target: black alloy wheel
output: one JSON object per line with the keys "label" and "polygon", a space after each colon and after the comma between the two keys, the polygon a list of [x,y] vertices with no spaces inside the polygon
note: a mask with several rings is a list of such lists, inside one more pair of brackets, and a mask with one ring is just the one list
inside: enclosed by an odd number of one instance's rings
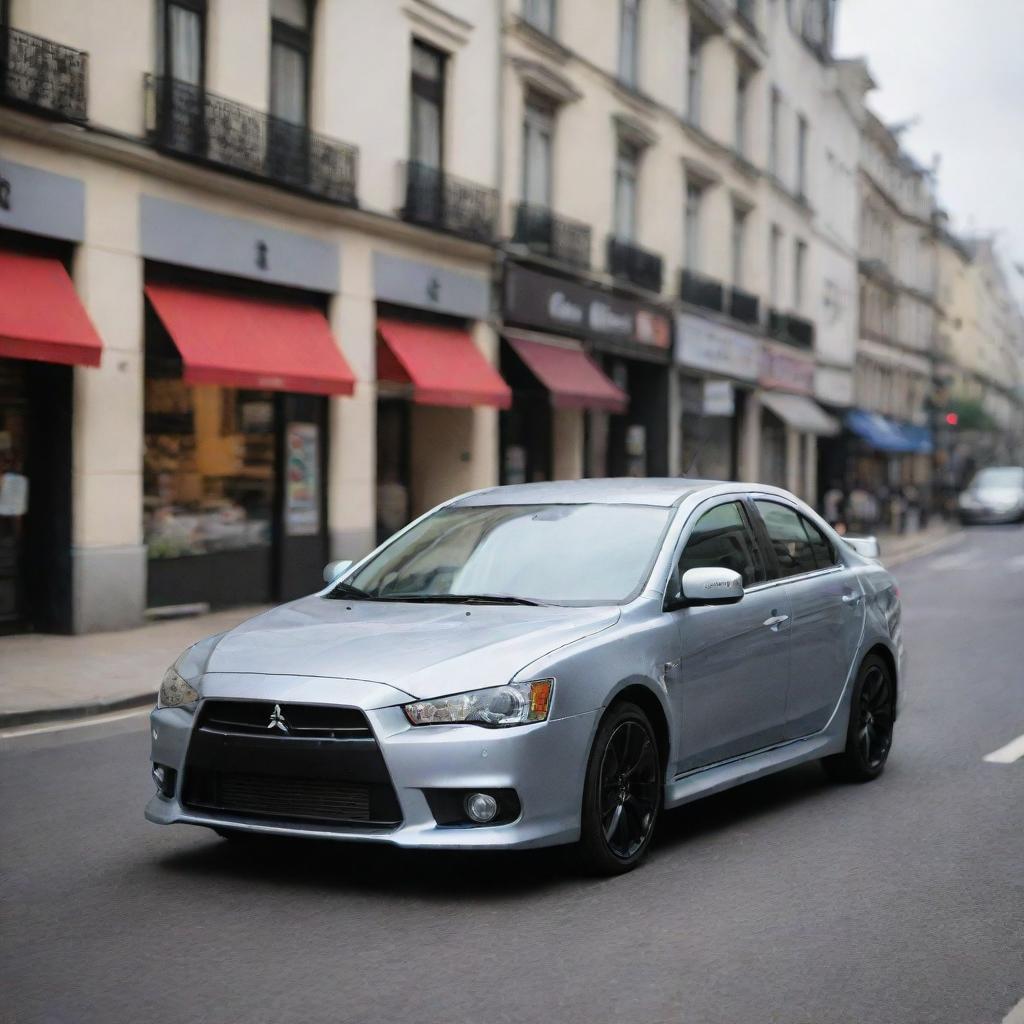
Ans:
{"label": "black alloy wheel", "polygon": [[852,698],[846,749],[840,754],[823,759],[823,765],[831,776],[840,781],[863,782],[876,778],[883,772],[892,744],[895,715],[895,688],[889,667],[882,658],[874,655],[865,660],[859,671]]}
{"label": "black alloy wheel", "polygon": [[601,874],[617,874],[631,869],[641,861],[649,848],[662,802],[662,781],[661,760],[655,734],[644,712],[638,706],[623,702],[610,709],[600,727],[592,750],[586,780],[579,852],[586,867]]}

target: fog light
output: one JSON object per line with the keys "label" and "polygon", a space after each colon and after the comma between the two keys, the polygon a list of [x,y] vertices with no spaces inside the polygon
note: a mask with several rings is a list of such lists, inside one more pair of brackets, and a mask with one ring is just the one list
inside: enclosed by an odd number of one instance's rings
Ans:
{"label": "fog light", "polygon": [[164,790],[166,782],[166,773],[164,767],[158,764],[154,764],[152,771],[152,777],[158,789],[162,791]]}
{"label": "fog light", "polygon": [[497,815],[498,805],[496,799],[488,794],[476,793],[466,797],[464,803],[465,811],[473,821],[482,824],[490,821]]}
{"label": "fog light", "polygon": [[152,770],[152,777],[160,794],[166,798],[171,798],[175,795],[177,773],[174,769],[164,765],[154,763]]}

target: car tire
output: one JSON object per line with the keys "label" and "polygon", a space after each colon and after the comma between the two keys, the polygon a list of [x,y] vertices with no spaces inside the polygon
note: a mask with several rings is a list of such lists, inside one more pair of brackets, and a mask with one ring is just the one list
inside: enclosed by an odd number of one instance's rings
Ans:
{"label": "car tire", "polygon": [[870,655],[861,665],[851,694],[850,713],[845,750],[840,753],[823,759],[822,764],[827,774],[835,781],[851,783],[869,782],[880,776],[884,770],[891,749],[895,716],[895,681],[889,664],[880,655]]}
{"label": "car tire", "polygon": [[587,766],[581,818],[581,838],[574,850],[576,863],[588,873],[606,876],[617,875],[636,868],[648,853],[662,805],[663,791],[663,770],[656,734],[644,710],[629,702],[623,701],[611,706],[602,720],[594,740]]}

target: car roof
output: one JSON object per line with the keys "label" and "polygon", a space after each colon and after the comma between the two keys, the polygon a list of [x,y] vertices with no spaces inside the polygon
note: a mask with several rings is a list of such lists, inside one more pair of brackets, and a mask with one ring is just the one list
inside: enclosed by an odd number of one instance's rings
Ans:
{"label": "car roof", "polygon": [[452,505],[458,507],[483,506],[513,504],[576,504],[580,503],[625,504],[671,507],[696,492],[723,485],[724,481],[681,478],[628,478],[602,478],[556,481],[500,486],[470,493],[455,500]]}

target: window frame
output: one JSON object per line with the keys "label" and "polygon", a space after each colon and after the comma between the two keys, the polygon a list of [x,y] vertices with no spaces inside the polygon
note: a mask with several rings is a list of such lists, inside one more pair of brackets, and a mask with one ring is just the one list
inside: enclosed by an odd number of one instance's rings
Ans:
{"label": "window frame", "polygon": [[[192,87],[206,89],[208,34],[208,0],[159,0],[158,16],[159,32],[157,43],[156,63],[158,76],[175,82],[172,72],[174,64],[170,11],[172,6],[190,11],[198,16],[200,29],[199,58],[199,83]],[[171,89],[164,90],[170,98]]]}
{"label": "window frame", "polygon": [[[842,570],[845,566],[839,548],[822,528],[791,502],[786,501],[780,495],[755,493],[746,494],[746,502],[762,547],[762,555],[769,570],[769,577],[762,586],[773,586]],[[802,525],[808,521],[823,536],[831,552],[832,564],[824,567],[817,567],[817,557],[815,556],[816,567],[812,570],[782,576],[780,566],[765,523],[758,506],[758,502],[778,505],[794,513],[800,520]]]}
{"label": "window frame", "polygon": [[702,253],[701,236],[703,206],[706,188],[696,181],[686,180],[684,196],[683,253],[683,267],[694,273],[700,273],[702,262],[701,257]]}
{"label": "window frame", "polygon": [[[549,210],[554,208],[554,166],[555,120],[556,112],[553,105],[534,95],[528,94],[524,100],[522,131],[521,192],[522,201],[528,205]],[[530,140],[532,134],[545,142],[544,176],[545,180],[545,198],[543,202],[536,202],[529,196],[530,168]]]}
{"label": "window frame", "polygon": [[[273,60],[273,51],[276,44],[293,50],[301,54],[303,59],[303,106],[304,118],[300,127],[309,127],[310,119],[314,17],[314,8],[315,0],[304,0],[306,12],[306,28],[302,29],[281,20],[271,17],[270,57],[268,71],[268,112],[272,109],[274,93]],[[275,118],[282,120],[279,116],[271,114]]]}
{"label": "window frame", "polygon": [[[446,162],[446,148],[445,144],[446,124],[446,86],[449,54],[416,36],[411,39],[410,56],[409,103],[410,120],[409,129],[409,162],[420,163],[416,156],[416,119],[413,115],[414,101],[417,97],[436,106],[438,111],[438,166],[435,170],[443,173]],[[416,71],[414,56],[417,49],[425,51],[438,61],[438,76],[436,80],[430,79]]]}
{"label": "window frame", "polygon": [[[638,232],[641,148],[620,137],[616,145],[614,178],[613,183],[613,234],[617,241],[627,244],[635,244]],[[620,232],[621,213],[626,209],[620,206],[621,182],[631,182],[630,202],[628,210],[629,230],[628,234]]]}
{"label": "window frame", "polygon": [[[635,90],[639,85],[640,51],[641,0],[620,0],[619,37],[617,76],[620,82]],[[626,48],[626,28],[628,22],[631,28],[630,47]]]}
{"label": "window frame", "polygon": [[[556,37],[558,17],[558,0],[523,0],[522,16],[524,21],[534,29],[552,38]],[[538,16],[542,10],[546,13],[546,18]]]}

